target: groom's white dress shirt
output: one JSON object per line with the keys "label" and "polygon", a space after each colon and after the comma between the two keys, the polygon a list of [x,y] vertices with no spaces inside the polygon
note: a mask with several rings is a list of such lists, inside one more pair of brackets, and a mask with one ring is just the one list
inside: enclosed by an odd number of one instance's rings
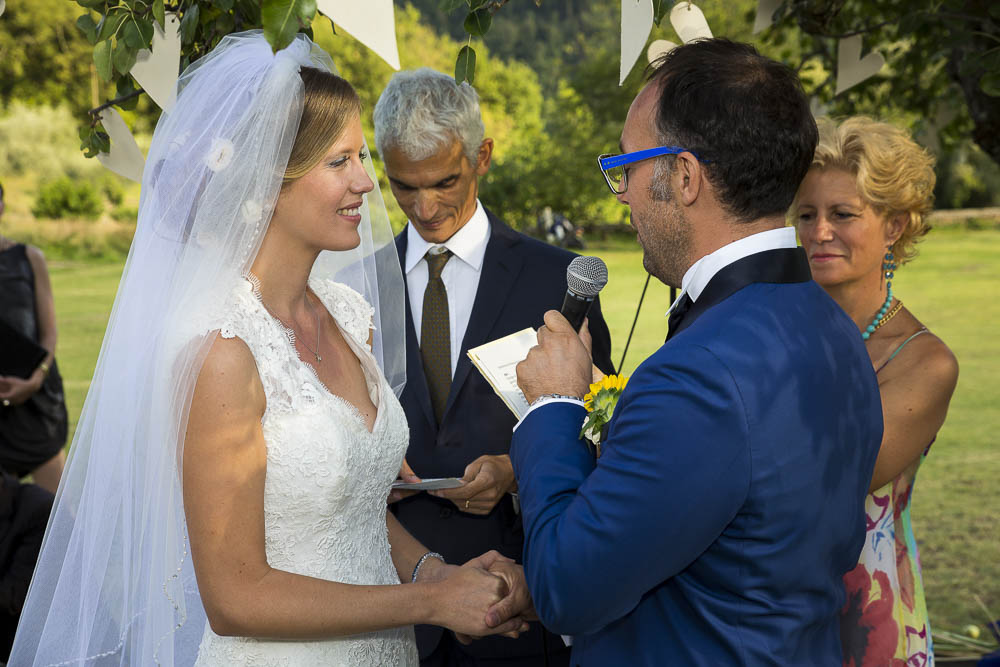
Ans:
{"label": "groom's white dress shirt", "polygon": [[[682,279],[681,292],[667,311],[667,316],[685,294],[695,303],[713,277],[725,267],[747,256],[768,250],[797,247],[795,229],[791,227],[784,227],[751,235],[728,244],[701,258],[689,267]],[[570,398],[561,398],[549,397],[537,401],[533,404],[514,428],[515,431],[522,420],[536,408],[551,402],[567,402],[583,405],[582,401]]]}
{"label": "groom's white dress shirt", "polygon": [[682,279],[681,290],[677,298],[667,311],[668,316],[684,294],[688,295],[692,302],[696,302],[712,278],[725,267],[747,256],[768,250],[797,247],[795,229],[791,227],[784,227],[751,235],[728,244],[696,261],[686,272]]}
{"label": "groom's white dress shirt", "polygon": [[489,222],[485,211],[477,198],[475,211],[467,223],[443,244],[432,244],[423,239],[411,223],[407,228],[407,247],[404,263],[411,314],[418,342],[421,334],[423,299],[428,280],[428,269],[425,254],[433,248],[448,248],[454,255],[445,265],[441,275],[447,295],[449,315],[451,362],[451,373],[453,378],[458,363],[461,346],[472,312],[490,233]]}

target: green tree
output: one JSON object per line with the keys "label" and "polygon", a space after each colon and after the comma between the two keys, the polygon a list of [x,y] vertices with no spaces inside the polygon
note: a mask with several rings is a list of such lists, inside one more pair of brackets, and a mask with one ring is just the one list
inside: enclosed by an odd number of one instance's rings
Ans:
{"label": "green tree", "polygon": [[0,102],[6,108],[14,99],[32,104],[66,105],[75,113],[82,113],[92,105],[91,83],[92,49],[81,32],[73,26],[80,9],[67,0],[32,0],[7,3],[6,11],[0,19]]}
{"label": "green tree", "polygon": [[[90,130],[81,132],[82,146],[88,157],[109,149],[109,139],[98,127],[99,112],[110,105],[132,110],[142,92],[129,75],[139,51],[150,48],[156,23],[164,27],[166,10],[176,12],[180,20],[181,54],[181,70],[210,51],[229,33],[260,27],[275,52],[287,46],[298,31],[312,36],[312,24],[317,15],[317,0],[178,0],[168,5],[166,0],[76,0],[76,4],[88,10],[77,19],[77,25],[93,48],[93,64],[100,79],[115,85],[117,97],[90,110],[91,117]],[[507,0],[441,0],[450,8],[464,6],[467,11],[465,27],[469,35],[469,44],[456,50],[459,54],[456,78],[473,81],[476,57],[471,47],[471,36],[488,32],[494,11],[506,4]]]}
{"label": "green tree", "polygon": [[[602,8],[604,14],[617,16],[619,3],[602,0],[582,4],[576,0],[511,0],[503,6],[504,11],[495,14],[489,30],[482,38],[482,42],[493,55],[507,60],[516,59],[526,63],[537,73],[545,90],[556,90],[561,70],[575,65],[574,54],[565,47],[587,28],[582,19],[584,8],[596,5]],[[465,26],[466,14],[461,6],[447,10],[457,3],[438,0],[406,0],[418,9],[426,22],[458,41],[464,41],[468,36]]]}
{"label": "green tree", "polygon": [[[403,67],[426,65],[460,76],[475,76],[475,71],[455,67],[468,46],[479,56],[475,83],[483,98],[488,130],[498,141],[496,168],[483,183],[483,197],[515,209],[519,220],[528,221],[546,204],[580,222],[625,220],[625,211],[607,194],[593,160],[598,153],[614,151],[629,103],[643,84],[643,62],[637,63],[622,87],[615,86],[619,65],[620,0],[408,0],[395,12]],[[984,0],[787,0],[776,10],[776,24],[760,36],[751,35],[757,0],[704,0],[699,4],[715,34],[756,44],[763,52],[797,68],[807,90],[836,115],[866,113],[906,125],[943,156],[942,169],[969,169],[968,159],[949,159],[948,154],[972,155],[964,145],[970,132],[996,168],[1000,139],[995,94],[1000,85],[999,9]],[[181,15],[182,67],[201,56],[229,32],[262,26],[276,47],[300,30],[311,34],[334,55],[345,76],[358,87],[367,106],[372,106],[392,71],[383,61],[345,34],[331,35],[329,20],[317,15],[314,0],[183,0],[168,6],[161,0],[76,0],[89,10],[76,22],[92,46],[95,64],[115,105],[128,110],[140,99],[135,126],[148,129],[157,112],[126,74],[137,49],[148,45],[153,25],[167,8]],[[889,62],[881,74],[834,97],[836,47],[839,36],[863,33],[867,47],[882,50]],[[54,62],[54,81],[73,82],[69,86],[29,84],[15,94],[20,97],[48,99],[75,84],[82,92],[87,76],[70,72],[87,58],[65,58],[62,50]],[[957,192],[943,191],[940,202],[980,201],[983,188],[939,170],[940,181]],[[666,17],[673,3],[654,0],[658,21],[649,38],[679,41]],[[89,155],[107,148],[107,141],[93,117],[83,140]],[[7,62],[6,54],[16,51],[0,32],[4,67],[25,67],[22,62],[46,62],[47,55]],[[66,0],[37,0],[32,16],[58,3],[65,15]],[[21,35],[39,20],[21,18]],[[36,42],[38,49],[50,47],[55,38]],[[67,31],[65,17],[50,29]],[[21,80],[45,80],[36,73]],[[73,99],[86,99],[86,93],[73,93]]]}
{"label": "green tree", "polygon": [[[703,0],[699,5],[715,35],[754,43],[762,52],[797,69],[806,90],[833,116],[866,114],[905,126],[938,156],[939,204],[946,206],[971,206],[1000,201],[1000,193],[989,186],[1000,179],[1000,162],[990,146],[1000,143],[998,97],[994,96],[1000,69],[1000,35],[997,31],[1000,4],[969,0],[917,0],[913,2],[870,0],[788,0],[776,11],[777,23],[760,35],[752,35],[757,0]],[[562,79],[591,109],[597,130],[613,128],[592,138],[613,149],[628,104],[642,82],[640,61],[620,89],[612,85],[618,74],[620,0],[593,0],[582,7],[569,5],[565,0],[546,0],[538,10],[506,11],[498,16],[484,41],[496,53],[525,60],[539,73],[548,100],[553,99]],[[867,48],[877,48],[888,60],[881,73],[835,97],[837,45],[840,36],[862,33]],[[672,3],[655,1],[661,19],[649,37],[679,41],[666,18]],[[546,111],[547,132],[553,136],[565,127]],[[454,31],[457,13],[441,18]],[[541,42],[537,48],[527,48],[518,39]],[[566,118],[570,110],[553,105],[555,112]],[[413,0],[420,6],[437,0]]]}
{"label": "green tree", "polygon": [[[880,116],[899,114],[910,115],[917,130],[938,137],[947,145],[955,145],[969,135],[995,163],[1000,164],[1000,4],[990,0],[785,0],[774,14],[777,21],[763,36],[766,44],[777,45],[797,44],[801,58],[792,64],[802,68],[813,67],[827,74],[812,81],[806,90],[827,103],[831,112],[838,114],[868,112]],[[866,48],[880,51],[888,63],[880,74],[834,97],[838,39],[861,34]]]}

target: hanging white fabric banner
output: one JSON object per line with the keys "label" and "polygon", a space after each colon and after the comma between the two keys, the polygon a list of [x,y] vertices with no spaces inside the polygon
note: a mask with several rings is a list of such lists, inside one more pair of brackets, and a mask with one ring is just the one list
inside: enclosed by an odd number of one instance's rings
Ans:
{"label": "hanging white fabric banner", "polygon": [[670,20],[676,32],[683,42],[687,43],[700,38],[712,38],[713,34],[702,11],[695,5],[689,2],[680,2],[671,9]]}
{"label": "hanging white fabric banner", "polygon": [[363,2],[356,0],[317,0],[317,9],[332,20],[337,28],[347,32],[382,58],[394,69],[399,70],[400,66],[395,30],[393,0],[367,0]]}
{"label": "hanging white fabric banner", "polygon": [[99,153],[97,158],[103,166],[125,178],[141,183],[145,163],[145,159],[126,123],[117,110],[112,107],[100,111],[101,122],[111,141],[111,153]]}
{"label": "hanging white fabric banner", "polygon": [[885,64],[885,59],[880,53],[873,51],[861,58],[862,42],[862,35],[856,35],[839,40],[838,49],[837,76],[836,93],[837,95],[878,73]]}
{"label": "hanging white fabric banner", "polygon": [[754,35],[758,34],[772,25],[774,12],[781,6],[783,0],[759,0],[753,30]]}
{"label": "hanging white fabric banner", "polygon": [[647,50],[647,59],[649,63],[653,63],[653,62],[678,46],[677,44],[671,41],[659,39],[651,42]]}
{"label": "hanging white fabric banner", "polygon": [[620,85],[622,84],[643,51],[654,21],[652,0],[622,0],[621,7],[621,44]]}
{"label": "hanging white fabric banner", "polygon": [[179,20],[175,14],[169,12],[165,17],[166,30],[162,29],[158,23],[154,21],[154,33],[150,50],[143,49],[139,51],[130,73],[145,91],[162,110],[170,111],[176,99],[176,85],[179,74],[181,43],[179,32]]}

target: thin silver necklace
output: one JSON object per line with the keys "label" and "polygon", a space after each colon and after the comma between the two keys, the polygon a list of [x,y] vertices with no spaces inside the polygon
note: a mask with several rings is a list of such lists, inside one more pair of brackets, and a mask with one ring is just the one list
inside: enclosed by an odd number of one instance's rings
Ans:
{"label": "thin silver necklace", "polygon": [[308,295],[306,295],[305,298],[307,308],[313,313],[316,324],[316,349],[314,350],[308,346],[304,339],[302,342],[314,356],[317,363],[322,363],[322,357],[319,353],[321,330],[321,321],[318,313],[310,302]]}
{"label": "thin silver necklace", "polygon": [[[250,281],[255,293],[264,309],[284,327],[292,342],[293,348],[297,337],[294,329],[286,324],[285,321],[272,312],[263,301],[260,292],[260,281],[258,277],[251,272],[247,272],[247,277]],[[316,349],[311,348],[303,338],[301,341],[308,351],[314,356],[317,363],[322,363],[322,357],[319,353],[321,336],[321,321],[318,313],[311,303],[306,293],[305,298],[306,306],[314,316],[316,324]]]}

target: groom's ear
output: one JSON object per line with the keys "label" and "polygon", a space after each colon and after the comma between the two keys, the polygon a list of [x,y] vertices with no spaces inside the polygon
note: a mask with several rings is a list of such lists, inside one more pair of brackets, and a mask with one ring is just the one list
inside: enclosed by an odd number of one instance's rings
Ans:
{"label": "groom's ear", "polygon": [[701,164],[693,154],[686,151],[677,155],[674,161],[674,169],[670,172],[672,183],[679,195],[680,200],[686,207],[695,203],[699,197],[705,194],[706,176]]}

